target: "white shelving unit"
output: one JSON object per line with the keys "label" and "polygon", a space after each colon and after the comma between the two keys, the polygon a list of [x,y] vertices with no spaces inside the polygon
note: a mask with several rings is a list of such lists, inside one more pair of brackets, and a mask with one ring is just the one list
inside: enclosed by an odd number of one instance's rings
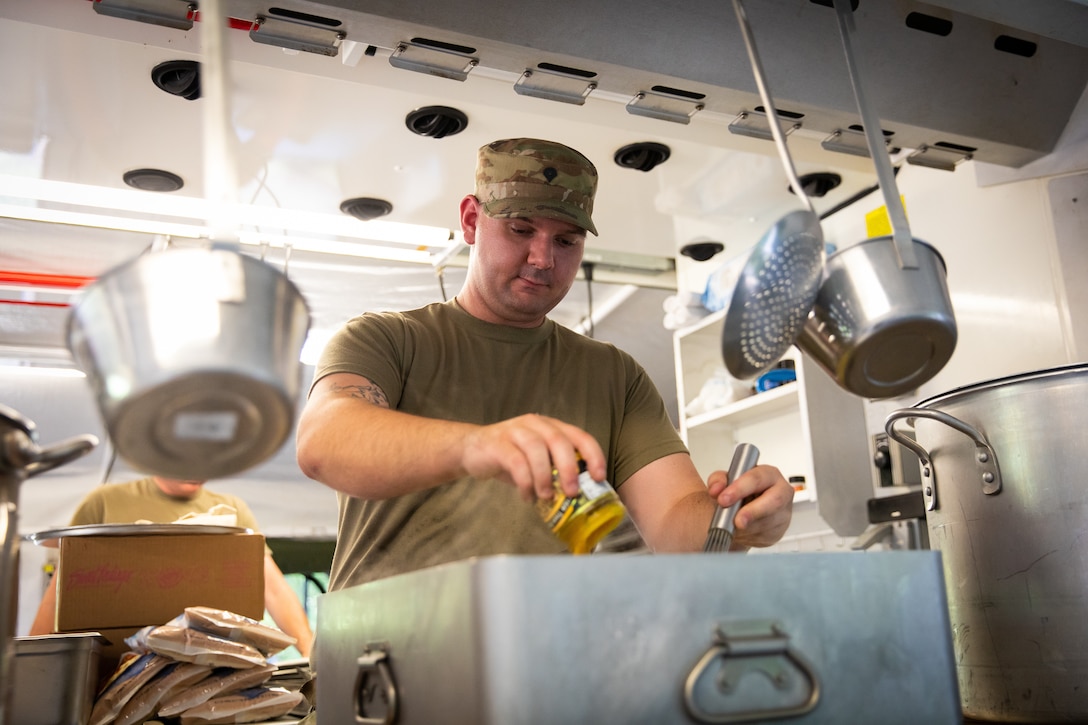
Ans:
{"label": "white shelving unit", "polygon": [[821,369],[794,347],[783,357],[795,360],[797,380],[760,393],[738,396],[723,406],[686,415],[686,409],[710,379],[724,375],[735,388],[750,388],[754,381],[738,381],[727,374],[722,358],[721,337],[725,311],[719,311],[673,333],[681,437],[687,444],[697,469],[705,479],[713,470],[727,470],[735,445],[745,441],[760,448],[760,461],[777,466],[786,477],[805,476],[805,488],[795,494],[795,505],[819,501],[820,514],[840,535],[858,535],[867,525],[866,501],[873,493],[863,400],[840,389]]}

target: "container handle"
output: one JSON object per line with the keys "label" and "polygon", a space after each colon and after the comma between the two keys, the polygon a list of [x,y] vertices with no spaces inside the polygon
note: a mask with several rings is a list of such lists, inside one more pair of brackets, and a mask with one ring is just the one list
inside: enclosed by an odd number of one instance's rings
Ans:
{"label": "container handle", "polygon": [[372,649],[368,647],[357,660],[358,669],[354,685],[355,723],[366,725],[390,725],[396,720],[398,707],[398,696],[396,687],[387,659],[390,652],[383,646]]}
{"label": "container handle", "polygon": [[980,472],[983,494],[994,495],[1001,491],[1002,485],[1000,470],[996,453],[982,433],[972,426],[947,413],[933,410],[916,408],[894,410],[885,420],[885,429],[889,437],[909,449],[917,455],[921,462],[923,477],[929,481],[923,484],[923,495],[928,511],[938,510],[938,503],[936,473],[929,453],[913,439],[895,429],[895,423],[906,418],[909,424],[915,418],[927,418],[944,424],[968,436],[976,445],[975,461]]}
{"label": "container handle", "polygon": [[[715,631],[714,642],[686,678],[683,689],[683,701],[688,714],[698,722],[716,724],[752,722],[803,715],[815,708],[820,698],[820,683],[809,663],[789,646],[789,637],[775,622],[761,622],[733,623],[730,632],[719,626]],[[753,696],[738,686],[749,676],[769,678],[774,690],[766,707],[753,707]],[[719,667],[713,678],[714,686],[713,696],[717,699],[718,712],[711,712],[697,701],[711,689],[698,687],[700,681],[709,674],[710,667],[719,661]],[[745,709],[729,710],[731,694],[737,696],[735,704]],[[783,706],[783,700],[793,703]]]}

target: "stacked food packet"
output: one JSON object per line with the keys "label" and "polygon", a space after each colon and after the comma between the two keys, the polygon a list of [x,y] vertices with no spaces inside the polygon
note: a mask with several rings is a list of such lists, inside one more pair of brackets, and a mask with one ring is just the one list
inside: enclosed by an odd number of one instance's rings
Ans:
{"label": "stacked food packet", "polygon": [[130,649],[97,696],[88,725],[134,725],[151,720],[179,720],[182,725],[207,725],[256,722],[279,718],[289,713],[303,701],[302,693],[266,685],[277,668],[266,659],[294,644],[296,640],[276,629],[235,613],[207,607],[189,607],[180,615],[165,625],[145,627],[125,640]]}

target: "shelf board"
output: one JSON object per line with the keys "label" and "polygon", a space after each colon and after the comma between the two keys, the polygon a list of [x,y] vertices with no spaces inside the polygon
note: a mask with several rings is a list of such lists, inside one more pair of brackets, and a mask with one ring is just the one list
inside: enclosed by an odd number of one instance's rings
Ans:
{"label": "shelf board", "polygon": [[767,391],[753,395],[717,409],[687,418],[685,422],[688,429],[727,419],[730,424],[737,425],[797,409],[798,405],[798,385],[794,382],[785,384]]}
{"label": "shelf board", "polygon": [[[726,315],[727,309],[723,309],[711,313],[695,321],[689,325],[678,329],[674,331],[674,335],[682,339],[711,327],[722,324]],[[715,335],[721,335],[720,331],[715,331]]]}

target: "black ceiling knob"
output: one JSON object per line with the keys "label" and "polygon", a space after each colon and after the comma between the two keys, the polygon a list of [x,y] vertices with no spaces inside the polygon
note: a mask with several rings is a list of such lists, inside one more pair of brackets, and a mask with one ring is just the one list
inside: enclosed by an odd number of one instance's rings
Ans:
{"label": "black ceiling knob", "polygon": [[837,174],[828,172],[818,172],[802,175],[799,179],[802,188],[807,195],[819,198],[824,196],[830,191],[840,185],[842,177]]}
{"label": "black ceiling knob", "polygon": [[159,169],[145,168],[127,171],[123,175],[123,182],[134,188],[147,191],[166,192],[176,191],[182,188],[184,183],[181,177],[171,172]]}
{"label": "black ceiling knob", "polygon": [[417,135],[434,138],[442,138],[460,133],[468,126],[468,119],[465,113],[455,108],[443,106],[429,106],[414,110],[407,115],[405,121],[407,128]]}
{"label": "black ceiling knob", "polygon": [[659,143],[651,142],[640,142],[625,146],[616,151],[614,158],[615,163],[622,167],[648,172],[668,159],[671,153],[669,147]]}
{"label": "black ceiling knob", "polygon": [[393,208],[392,204],[384,199],[361,197],[344,200],[340,206],[340,210],[344,213],[364,221],[371,220],[389,214]]}
{"label": "black ceiling knob", "polygon": [[688,244],[680,249],[681,254],[700,262],[709,260],[714,256],[724,250],[725,247],[723,243],[712,241],[702,241]]}
{"label": "black ceiling knob", "polygon": [[154,84],[163,91],[190,100],[194,100],[200,97],[200,63],[192,60],[171,60],[156,65],[151,72],[151,77]]}

